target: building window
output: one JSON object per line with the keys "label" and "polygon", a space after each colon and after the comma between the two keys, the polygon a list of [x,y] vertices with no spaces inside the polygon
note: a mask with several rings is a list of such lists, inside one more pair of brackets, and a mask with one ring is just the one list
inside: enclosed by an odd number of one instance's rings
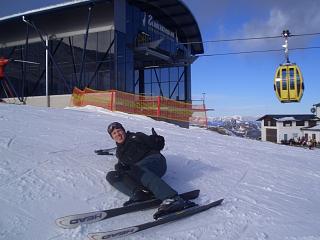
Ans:
{"label": "building window", "polygon": [[[76,35],[62,38],[49,40],[49,47],[56,63],[56,65],[49,61],[49,94],[55,95],[64,94],[70,94],[75,86],[82,89],[85,86],[95,89],[102,90],[107,90],[111,88],[110,84],[113,78],[114,69],[113,64],[114,48],[112,42],[114,38],[114,32],[111,30],[88,34],[87,45],[85,51],[85,56],[83,65],[82,64],[82,56],[84,49],[84,40],[85,34]],[[41,63],[38,65],[27,65],[25,72],[25,82],[20,81],[22,78],[23,69],[21,64],[12,64],[6,68],[7,74],[16,90],[18,95],[31,96],[40,96],[45,95],[45,49],[42,42],[34,42],[28,44],[28,53],[27,60]],[[8,52],[8,56],[12,51],[11,58],[20,60],[24,53],[25,45],[12,47],[1,48],[1,51]],[[4,97],[0,91],[0,97]],[[80,73],[83,66],[81,78]]]}
{"label": "building window", "polygon": [[312,134],[312,139],[315,140],[316,138],[316,134]]}
{"label": "building window", "polygon": [[282,69],[282,90],[287,90],[287,82],[286,73],[286,69]]}
{"label": "building window", "polygon": [[305,122],[303,121],[297,121],[296,124],[296,126],[304,126]]}
{"label": "building window", "polygon": [[291,127],[292,125],[292,121],[284,121],[283,124],[284,127]]}
{"label": "building window", "polygon": [[273,119],[269,120],[265,119],[264,122],[264,126],[276,126],[276,121]]}
{"label": "building window", "polygon": [[295,90],[294,74],[294,69],[292,68],[290,68],[289,72],[290,70],[290,90]]}
{"label": "building window", "polygon": [[309,121],[309,127],[313,127],[317,125],[316,122],[317,121]]}
{"label": "building window", "polygon": [[184,69],[181,67],[173,67],[169,68],[161,68],[145,69],[144,71],[145,91],[146,95],[159,96],[163,95],[165,97],[176,100],[185,100],[185,88]]}

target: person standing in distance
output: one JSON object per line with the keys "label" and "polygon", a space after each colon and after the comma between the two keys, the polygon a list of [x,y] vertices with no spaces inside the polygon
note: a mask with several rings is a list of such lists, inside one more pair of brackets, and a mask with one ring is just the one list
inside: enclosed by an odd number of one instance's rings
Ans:
{"label": "person standing in distance", "polygon": [[129,200],[122,205],[126,206],[137,202],[149,200],[154,198],[162,200],[162,204],[159,206],[158,211],[154,214],[154,218],[194,206],[196,204],[190,201],[182,199],[175,190],[171,187],[161,178],[167,170],[166,159],[160,152],[164,147],[165,143],[164,137],[159,135],[152,129],[152,135],[147,135],[141,132],[133,133],[125,130],[121,123],[117,122],[113,122],[108,126],[107,130],[112,139],[116,142],[117,147],[116,154],[118,161],[115,165],[115,170],[108,172],[106,178],[109,183],[118,190],[128,196],[129,196]]}

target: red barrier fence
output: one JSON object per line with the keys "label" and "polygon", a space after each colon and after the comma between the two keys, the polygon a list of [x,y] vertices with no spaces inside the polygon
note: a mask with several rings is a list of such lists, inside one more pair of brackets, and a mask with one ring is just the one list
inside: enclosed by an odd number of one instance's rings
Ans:
{"label": "red barrier fence", "polygon": [[164,119],[175,120],[175,121],[188,122],[194,125],[207,126],[206,110],[204,105],[194,105],[192,104],[174,100],[159,96],[149,96],[137,95],[114,90],[104,91],[99,91],[87,88],[86,87],[83,91],[77,88],[74,88],[70,105],[73,106],[82,106],[91,105],[101,107],[113,111],[119,111],[129,113],[142,115]]}

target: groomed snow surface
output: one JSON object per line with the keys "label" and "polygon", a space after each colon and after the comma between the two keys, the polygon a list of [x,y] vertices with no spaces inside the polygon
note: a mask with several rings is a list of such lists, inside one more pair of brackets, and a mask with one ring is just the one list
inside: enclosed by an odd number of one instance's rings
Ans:
{"label": "groomed snow surface", "polygon": [[218,207],[182,220],[137,233],[124,239],[145,240],[155,239],[160,240],[237,239],[263,240],[267,239],[292,240],[320,240],[320,150],[311,150],[221,135],[204,129],[196,128],[184,129],[171,124],[155,121],[146,117],[113,112],[93,107],[66,109],[39,108],[6,104],[0,104],[0,239],[11,240],[48,240],[87,239],[88,232],[105,231],[130,226],[151,220],[154,210],[132,213],[70,230],[58,228],[55,224],[55,219],[67,215],[118,207],[128,198],[114,189],[105,180],[106,173],[112,169],[117,160],[112,156],[99,156],[94,153],[95,149],[115,147],[114,141],[106,134],[106,126],[113,121],[120,121],[129,131],[140,131],[150,134],[152,127],[167,140],[163,154],[167,157],[168,169],[164,179],[179,192],[200,188],[201,192],[197,202],[204,203],[221,198],[226,198],[222,206]]}

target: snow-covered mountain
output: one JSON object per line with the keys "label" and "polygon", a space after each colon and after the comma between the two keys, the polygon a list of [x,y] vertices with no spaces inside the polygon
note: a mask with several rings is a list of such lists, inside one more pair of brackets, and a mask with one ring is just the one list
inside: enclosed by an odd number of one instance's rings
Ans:
{"label": "snow-covered mountain", "polygon": [[208,118],[208,126],[210,130],[215,131],[219,133],[229,135],[254,139],[260,139],[261,135],[261,123],[257,121],[258,117],[251,117],[233,116],[227,117],[212,117]]}
{"label": "snow-covered mountain", "polygon": [[311,150],[222,135],[196,127],[186,129],[162,122],[158,122],[146,117],[108,111],[92,107],[69,109],[52,109],[0,104],[0,240],[64,240],[71,239],[84,240],[89,232],[110,230],[133,225],[152,220],[153,210],[128,214],[93,224],[82,226],[72,230],[61,229],[55,225],[55,219],[66,215],[122,206],[127,197],[113,189],[105,180],[106,173],[111,170],[116,162],[115,156],[99,156],[92,152],[96,149],[113,147],[114,143],[106,132],[106,125],[113,121],[119,121],[129,130],[151,133],[151,126],[167,140],[163,153],[167,158],[168,170],[164,178],[171,186],[180,192],[198,188],[202,190],[196,202],[202,204],[220,198],[226,198],[221,206],[182,220],[144,231],[123,239],[144,240],[150,239],[165,240],[217,240],[241,239],[250,240],[320,240],[320,160],[320,150]]}

